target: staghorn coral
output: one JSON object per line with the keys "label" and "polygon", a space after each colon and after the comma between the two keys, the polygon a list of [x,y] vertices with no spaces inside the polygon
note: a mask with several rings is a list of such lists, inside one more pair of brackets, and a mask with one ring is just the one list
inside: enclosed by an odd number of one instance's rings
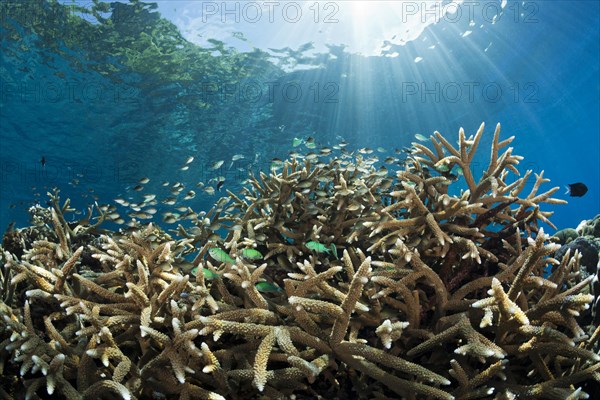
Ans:
{"label": "staghorn coral", "polygon": [[[593,277],[580,280],[580,254],[568,252],[560,259],[551,258],[557,247],[539,225],[549,223],[550,213],[539,209],[542,204],[562,202],[551,197],[557,188],[538,194],[546,179],[540,173],[527,193],[529,170],[520,178],[516,167],[521,158],[506,147],[513,139],[500,140],[498,125],[494,134],[489,164],[479,180],[470,168],[483,133],[483,126],[469,139],[461,129],[457,148],[437,132],[430,138],[432,149],[416,142],[397,171],[377,167],[375,159],[342,151],[339,156],[309,154],[284,161],[282,169],[252,177],[240,194],[232,193],[199,219],[193,230],[178,226],[175,238],[151,223],[128,232],[113,232],[67,226],[57,197],[49,213],[52,233],[38,238],[19,255],[4,250],[2,278],[5,296],[0,304],[3,381],[7,398],[58,393],[69,399],[104,395],[125,398],[295,398],[334,397],[433,399],[507,398],[584,398],[582,382],[600,379],[600,357],[596,349],[600,332],[593,326],[582,326],[577,317],[594,299],[586,290]],[[457,165],[464,172],[464,188],[459,194],[451,194],[454,182],[450,172]],[[72,233],[88,233],[91,243],[74,242]],[[549,277],[542,272],[549,264],[555,268]],[[247,257],[250,248],[263,257]],[[223,238],[216,233],[224,229],[228,234]]]}

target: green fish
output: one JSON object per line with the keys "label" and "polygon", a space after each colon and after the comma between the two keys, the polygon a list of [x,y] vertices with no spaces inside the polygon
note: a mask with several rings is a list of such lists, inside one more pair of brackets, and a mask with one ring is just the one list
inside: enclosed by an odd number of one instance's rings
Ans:
{"label": "green fish", "polygon": [[415,137],[417,140],[422,141],[427,141],[427,139],[424,135],[420,134],[416,134]]}
{"label": "green fish", "polygon": [[254,249],[250,248],[246,248],[241,251],[241,256],[244,258],[251,260],[258,260],[263,258],[263,255],[258,251]]}
{"label": "green fish", "polygon": [[235,262],[226,252],[218,248],[211,248],[209,251],[210,256],[214,259],[221,262],[225,262],[227,263],[234,264]]}
{"label": "green fish", "polygon": [[306,248],[307,248],[318,253],[325,253],[330,254],[330,249],[326,246],[318,242],[312,241],[308,241],[310,242],[305,243]]}
{"label": "green fish", "polygon": [[276,169],[282,168],[284,164],[283,161],[277,158],[273,158],[270,167],[271,170]]}
{"label": "green fish", "polygon": [[303,139],[298,138],[294,138],[292,143],[293,147],[296,147],[302,144],[303,143]]}
{"label": "green fish", "polygon": [[337,255],[337,249],[335,243],[331,243],[330,245],[330,249],[337,260],[338,259],[339,259]]}
{"label": "green fish", "polygon": [[447,164],[438,162],[439,163],[436,163],[434,167],[439,172],[446,172],[450,171],[450,169]]}
{"label": "green fish", "polygon": [[217,161],[211,164],[210,169],[211,170],[216,170],[220,168],[223,165],[224,161],[225,160],[219,160],[221,161]]}
{"label": "green fish", "polygon": [[[206,268],[202,268],[204,277],[204,279],[209,280],[211,280],[218,276],[218,274],[216,274],[210,270]],[[194,276],[196,276],[198,269],[198,267],[196,267],[191,270],[191,271]]]}
{"label": "green fish", "polygon": [[269,293],[282,292],[283,290],[279,287],[272,283],[266,282],[260,282],[255,284],[255,286],[259,292],[265,293]]}
{"label": "green fish", "polygon": [[464,175],[464,173],[462,167],[458,166],[457,165],[457,169],[456,171],[458,176],[460,176]]}

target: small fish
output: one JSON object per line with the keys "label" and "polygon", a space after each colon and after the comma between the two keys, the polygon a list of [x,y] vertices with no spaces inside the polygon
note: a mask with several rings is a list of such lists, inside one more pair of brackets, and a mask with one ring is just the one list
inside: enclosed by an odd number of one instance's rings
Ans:
{"label": "small fish", "polygon": [[143,186],[141,185],[137,185],[132,189],[135,191],[141,191],[143,188]]}
{"label": "small fish", "polygon": [[296,147],[302,144],[303,143],[303,139],[298,138],[294,138],[292,142],[293,147]]}
{"label": "small fish", "polygon": [[450,171],[450,169],[447,164],[446,164],[442,162],[439,162],[434,165],[435,169],[439,172],[446,172]]}
{"label": "small fish", "polygon": [[193,156],[189,156],[186,161],[185,164],[191,164],[189,163],[193,162],[194,158]]}
{"label": "small fish", "polygon": [[271,163],[270,168],[271,170],[276,169],[282,168],[283,166],[283,161],[277,158],[274,158]]}
{"label": "small fish", "polygon": [[297,184],[297,187],[302,189],[306,189],[311,187],[313,183],[311,180],[304,180],[306,181],[302,181]]}
{"label": "small fish", "polygon": [[587,186],[583,183],[579,182],[573,184],[569,184],[566,188],[566,193],[564,194],[568,194],[572,197],[580,197],[584,196],[587,192],[588,190]]}
{"label": "small fish", "polygon": [[164,222],[170,224],[177,222],[177,218],[173,215],[171,214],[167,214],[169,215],[165,215],[163,219]]}
{"label": "small fish", "polygon": [[205,187],[204,192],[210,195],[214,195],[215,194],[215,190],[214,188],[209,186],[210,187]]}
{"label": "small fish", "polygon": [[181,167],[180,170],[183,171],[187,171],[189,169],[189,165],[185,165]]}
{"label": "small fish", "polygon": [[210,169],[211,170],[216,170],[220,168],[223,165],[224,161],[222,160],[214,162],[211,166]]}
{"label": "small fish", "polygon": [[264,293],[269,293],[282,292],[283,290],[279,287],[272,283],[266,282],[257,282],[255,286],[258,291]]}
{"label": "small fish", "polygon": [[306,248],[307,248],[318,253],[325,253],[329,254],[330,253],[330,249],[326,246],[318,242],[312,241],[310,241],[305,243]]}
{"label": "small fish", "polygon": [[258,260],[263,258],[263,255],[258,251],[254,249],[248,248],[241,250],[241,256],[244,258],[251,260]]}
{"label": "small fish", "polygon": [[211,248],[209,251],[210,256],[214,259],[221,262],[225,262],[227,263],[234,264],[235,262],[226,252],[221,249],[217,248]]}
{"label": "small fish", "polygon": [[422,141],[427,141],[427,139],[424,135],[420,134],[415,134],[415,136],[414,136],[417,140]]}
{"label": "small fish", "polygon": [[135,218],[144,219],[151,219],[153,215],[145,212],[136,212],[135,213],[131,213],[128,215]]}
{"label": "small fish", "polygon": [[147,184],[150,180],[150,179],[146,177],[141,179],[140,179],[138,183],[143,184]]}
{"label": "small fish", "polygon": [[41,162],[42,168],[45,168],[46,163],[46,159],[45,156],[42,155],[40,162]]}
{"label": "small fish", "polygon": [[310,152],[305,156],[306,160],[310,161],[314,161],[318,159],[318,158],[317,154],[313,152]]}
{"label": "small fish", "polygon": [[330,249],[337,260],[338,259],[339,259],[337,255],[337,249],[335,243],[330,243]]}
{"label": "small fish", "polygon": [[[202,268],[203,276],[204,274],[204,279],[209,280],[211,280],[218,276],[219,275],[206,268]],[[191,272],[194,276],[196,276],[198,269],[198,267],[196,267],[192,269]]]}
{"label": "small fish", "polygon": [[244,155],[240,154],[237,154],[232,157],[232,161],[237,161],[245,158]]}
{"label": "small fish", "polygon": [[184,200],[188,200],[193,199],[196,195],[196,194],[193,190],[189,190],[191,191],[187,192],[184,198]]}
{"label": "small fish", "polygon": [[220,191],[221,187],[224,185],[225,181],[226,180],[221,180],[223,181],[219,181],[216,186],[216,190],[219,191]]}

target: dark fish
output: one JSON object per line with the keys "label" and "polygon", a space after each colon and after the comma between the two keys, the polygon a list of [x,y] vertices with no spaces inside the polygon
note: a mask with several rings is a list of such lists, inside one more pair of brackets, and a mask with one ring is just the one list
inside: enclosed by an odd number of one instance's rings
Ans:
{"label": "dark fish", "polygon": [[41,162],[40,160],[42,167],[43,168],[44,168],[46,163],[46,161],[45,156],[42,156],[41,158]]}
{"label": "dark fish", "polygon": [[585,195],[587,193],[588,189],[586,185],[584,183],[578,182],[579,183],[569,184],[566,188],[566,194],[568,194],[572,197],[581,197]]}
{"label": "dark fish", "polygon": [[220,191],[221,188],[225,182],[224,179],[223,181],[219,181],[216,186],[217,191]]}

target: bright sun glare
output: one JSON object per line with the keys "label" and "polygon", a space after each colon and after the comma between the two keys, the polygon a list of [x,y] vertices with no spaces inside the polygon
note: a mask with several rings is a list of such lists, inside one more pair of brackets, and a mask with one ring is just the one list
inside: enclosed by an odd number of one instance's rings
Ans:
{"label": "bright sun glare", "polygon": [[367,10],[369,6],[369,1],[363,0],[354,0],[351,5],[352,9],[352,13],[355,17],[359,17],[364,14]]}

